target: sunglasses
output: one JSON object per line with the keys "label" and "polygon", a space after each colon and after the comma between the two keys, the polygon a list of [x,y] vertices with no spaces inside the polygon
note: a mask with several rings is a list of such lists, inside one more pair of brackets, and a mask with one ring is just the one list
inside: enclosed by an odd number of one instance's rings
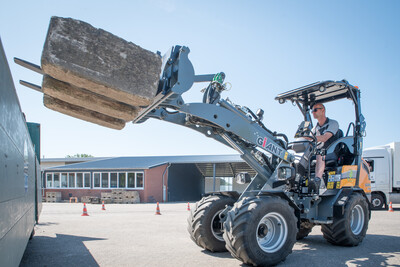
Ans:
{"label": "sunglasses", "polygon": [[318,111],[320,109],[324,109],[322,108],[316,108],[312,109],[313,114],[314,113]]}

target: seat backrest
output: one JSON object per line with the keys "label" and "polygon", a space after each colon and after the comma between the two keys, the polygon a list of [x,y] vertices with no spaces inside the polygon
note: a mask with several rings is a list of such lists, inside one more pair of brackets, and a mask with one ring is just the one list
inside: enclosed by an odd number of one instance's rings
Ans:
{"label": "seat backrest", "polygon": [[352,164],[352,163],[354,159],[354,137],[352,136],[348,136],[346,137],[342,137],[338,139],[331,144],[327,147],[326,152],[327,155],[333,153],[337,156],[337,165],[347,165]]}
{"label": "seat backrest", "polygon": [[334,135],[325,142],[325,147],[327,148],[333,143],[339,139],[343,137],[343,131],[340,129],[338,129],[338,130],[335,135]]}

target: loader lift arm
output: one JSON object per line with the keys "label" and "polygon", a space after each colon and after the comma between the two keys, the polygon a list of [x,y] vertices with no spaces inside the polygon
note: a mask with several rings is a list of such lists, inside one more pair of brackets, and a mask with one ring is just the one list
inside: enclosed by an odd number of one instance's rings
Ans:
{"label": "loader lift arm", "polygon": [[[190,89],[194,82],[209,82],[221,88],[223,80],[219,74],[219,81],[213,80],[216,75],[195,75],[193,67],[188,57],[190,51],[187,47],[175,46],[164,55],[158,93],[153,103],[142,111],[132,123],[141,123],[150,118],[162,120],[190,128],[218,141],[238,151],[243,159],[258,173],[246,190],[249,193],[255,193],[267,188],[271,190],[277,186],[278,175],[276,170],[280,167],[290,168],[290,163],[295,159],[286,149],[286,142],[280,138],[285,135],[274,133],[267,129],[253,112],[245,107],[235,105],[228,100],[219,99],[222,90],[215,90],[213,96],[219,101],[203,101],[203,103],[185,103],[181,95]],[[264,160],[260,160],[260,151],[270,155],[277,163],[271,163],[269,158],[264,157]],[[241,197],[246,196],[244,193]]]}

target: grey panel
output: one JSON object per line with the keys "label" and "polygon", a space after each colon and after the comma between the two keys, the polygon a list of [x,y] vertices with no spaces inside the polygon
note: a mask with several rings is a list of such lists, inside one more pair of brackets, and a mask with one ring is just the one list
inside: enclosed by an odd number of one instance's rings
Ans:
{"label": "grey panel", "polygon": [[204,192],[204,178],[198,170],[194,164],[172,164],[168,170],[168,201],[195,201],[199,200]]}
{"label": "grey panel", "polygon": [[6,58],[3,48],[0,41],[0,149],[0,266],[18,266],[35,223],[35,196],[37,192],[36,183],[37,174],[35,153],[23,114],[22,114]]}

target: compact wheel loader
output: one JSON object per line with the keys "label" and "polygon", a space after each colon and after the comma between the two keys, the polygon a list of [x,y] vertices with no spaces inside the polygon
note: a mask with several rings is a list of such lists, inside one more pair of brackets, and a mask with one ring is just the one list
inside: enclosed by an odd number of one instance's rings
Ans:
{"label": "compact wheel loader", "polygon": [[[262,122],[263,111],[259,110],[255,113],[245,106],[241,106],[221,98],[221,94],[228,86],[224,84],[225,74],[220,73],[213,75],[194,75],[194,70],[187,56],[190,51],[187,47],[175,46],[164,58],[163,69],[159,87],[159,92],[153,104],[144,110],[133,122],[140,123],[149,118],[155,118],[188,127],[235,149],[241,156],[257,173],[253,178],[246,173],[238,173],[235,179],[240,183],[249,183],[242,194],[235,192],[215,192],[207,195],[197,202],[188,219],[188,231],[192,240],[201,247],[212,252],[228,251],[236,258],[247,264],[258,266],[274,265],[285,259],[291,252],[295,241],[306,237],[315,225],[321,225],[324,238],[331,244],[343,246],[356,246],[362,241],[366,234],[370,217],[370,206],[371,188],[367,164],[361,157],[363,140],[366,124],[361,111],[360,90],[346,81],[329,81],[317,82],[279,95],[275,98],[281,103],[290,102],[297,105],[304,118],[295,134],[294,141],[289,141],[286,135],[269,130]],[[348,126],[345,136],[341,130],[333,137],[332,142],[326,149],[319,149],[316,139],[312,132],[311,107],[316,103],[325,103],[346,98],[353,102],[355,110],[355,120]],[[193,82],[202,82],[209,81],[201,103],[185,103],[181,95],[192,86]],[[317,188],[313,182],[315,170],[315,158],[318,154],[326,156],[326,168],[320,184]]]}
{"label": "compact wheel loader", "polygon": [[[224,73],[201,75],[195,75],[194,69],[188,57],[190,51],[188,47],[174,46],[162,58],[161,73],[156,94],[150,105],[138,107],[133,123],[142,123],[151,118],[165,121],[188,127],[236,150],[242,158],[257,174],[252,178],[248,173],[237,173],[235,178],[239,183],[248,184],[243,193],[231,192],[214,192],[205,196],[197,202],[188,219],[188,231],[192,240],[200,247],[213,252],[228,251],[236,258],[246,264],[257,266],[277,265],[291,253],[295,242],[306,237],[315,225],[321,225],[323,236],[329,243],[342,246],[356,246],[362,241],[366,234],[370,217],[370,208],[371,188],[367,164],[361,157],[366,124],[361,111],[360,90],[346,81],[328,81],[318,82],[280,94],[275,98],[280,103],[291,102],[298,107],[304,119],[300,124],[292,142],[285,134],[269,130],[262,122],[264,112],[260,109],[255,113],[245,106],[241,106],[221,97],[223,91],[227,89]],[[318,148],[317,138],[312,133],[311,107],[316,103],[325,103],[346,98],[353,103],[355,111],[355,120],[348,126],[345,136],[341,130],[333,138],[333,142],[325,149]],[[208,82],[201,103],[186,103],[181,95],[189,90],[195,82]],[[320,183],[315,183],[315,155],[324,155],[326,159],[326,168]],[[87,114],[102,119],[101,109]],[[29,68],[42,73],[41,67],[24,64]],[[37,91],[41,87],[29,85]]]}

